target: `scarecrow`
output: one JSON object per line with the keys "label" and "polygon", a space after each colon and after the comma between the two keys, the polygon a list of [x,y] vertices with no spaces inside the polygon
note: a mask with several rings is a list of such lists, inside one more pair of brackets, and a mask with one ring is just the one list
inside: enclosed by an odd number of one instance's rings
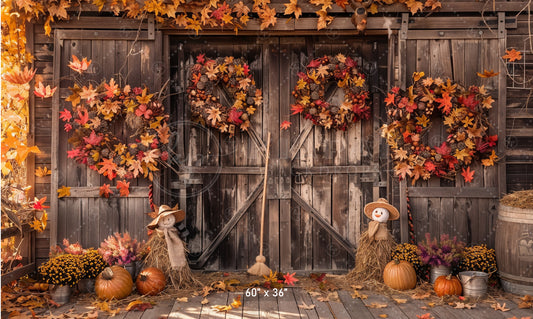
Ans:
{"label": "scarecrow", "polygon": [[158,213],[152,212],[151,215],[154,219],[147,227],[154,231],[147,244],[151,248],[145,259],[145,265],[148,267],[155,267],[163,271],[168,279],[172,282],[174,288],[178,289],[187,288],[201,284],[198,280],[194,278],[187,262],[185,245],[178,235],[178,231],[173,225],[184,220],[185,214],[184,210],[179,210],[177,205],[173,208],[166,205],[161,205],[158,209]]}
{"label": "scarecrow", "polygon": [[384,268],[391,259],[391,255],[396,243],[387,227],[387,220],[395,220],[399,218],[399,212],[394,206],[390,205],[386,199],[380,198],[375,202],[371,202],[364,207],[364,212],[367,217],[372,219],[368,225],[368,229],[362,233],[359,243],[356,255],[355,268],[347,275],[350,280],[359,282],[360,281],[372,280],[382,281]]}

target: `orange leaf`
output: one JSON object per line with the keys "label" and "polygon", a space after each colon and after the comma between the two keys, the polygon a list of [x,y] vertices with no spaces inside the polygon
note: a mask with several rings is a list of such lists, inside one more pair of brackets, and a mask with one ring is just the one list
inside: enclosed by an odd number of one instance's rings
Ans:
{"label": "orange leaf", "polygon": [[409,0],[405,2],[406,5],[414,16],[418,11],[422,11],[424,6],[425,5],[421,2],[413,0]]}
{"label": "orange leaf", "polygon": [[37,167],[35,171],[35,176],[39,177],[43,177],[49,175],[51,175],[51,171],[46,167]]}
{"label": "orange leaf", "polygon": [[270,26],[274,26],[277,22],[276,13],[275,8],[271,8],[267,7],[263,10],[261,8],[258,12],[259,17],[262,21],[260,26],[260,30],[264,30]]}
{"label": "orange leaf", "polygon": [[514,49],[510,49],[512,50],[506,50],[506,54],[503,56],[502,57],[503,59],[507,59],[510,61],[508,62],[518,61],[522,59],[522,57],[521,52]]}
{"label": "orange leaf", "polygon": [[92,61],[92,60],[87,61],[87,59],[85,56],[81,61],[74,55],[72,55],[73,62],[71,60],[68,66],[68,67],[77,72],[81,74],[83,72],[87,70],[90,65]]}
{"label": "orange leaf", "polygon": [[286,130],[290,127],[292,123],[288,121],[283,121],[280,126],[281,129]]}
{"label": "orange leaf", "polygon": [[[290,3],[284,4],[286,7],[284,14],[287,15],[294,14],[295,18],[298,19],[302,14],[302,9],[298,6],[297,1],[299,0],[290,0]],[[345,1],[347,0],[343,0]]]}
{"label": "orange leaf", "polygon": [[37,70],[35,69],[28,69],[28,67],[25,67],[23,71],[21,70],[17,67],[15,67],[14,70],[8,73],[4,74],[4,79],[9,82],[13,84],[19,84],[19,85],[27,83],[31,81]]}
{"label": "orange leaf", "polygon": [[113,194],[112,190],[110,188],[110,184],[105,184],[105,183],[100,187],[99,191],[99,195],[102,197],[110,198],[108,197],[112,194]]}
{"label": "orange leaf", "polygon": [[470,171],[470,167],[467,167],[466,171],[463,167],[461,175],[464,177],[465,182],[469,182],[468,183],[472,182],[474,175],[475,171],[474,170]]}
{"label": "orange leaf", "polygon": [[417,315],[417,318],[422,319],[434,319],[433,315],[432,317],[430,313],[428,313],[421,315]]}
{"label": "orange leaf", "polygon": [[424,5],[426,7],[431,7],[431,10],[436,10],[437,8],[441,8],[442,6],[441,2],[437,0],[427,0]]}
{"label": "orange leaf", "polygon": [[439,104],[438,108],[441,109],[444,114],[449,115],[450,112],[452,107],[451,98],[451,97],[448,92],[444,92],[442,95],[442,98],[436,98],[435,101],[436,102],[440,103]]}
{"label": "orange leaf", "polygon": [[484,68],[484,72],[482,73],[477,72],[477,75],[482,78],[488,78],[496,76],[500,73],[498,71],[497,73],[492,70],[492,69],[489,71],[485,69]]}
{"label": "orange leaf", "polygon": [[130,182],[128,182],[125,180],[121,181],[118,181],[117,184],[117,188],[120,192],[120,196],[122,197],[126,197],[128,196],[130,192],[129,190]]}
{"label": "orange leaf", "polygon": [[104,160],[98,163],[98,164],[102,166],[98,171],[101,174],[108,177],[109,181],[116,177],[116,172],[117,166],[113,159],[102,159]]}
{"label": "orange leaf", "polygon": [[239,308],[242,304],[241,300],[240,302],[241,296],[237,296],[237,297],[233,299],[233,302],[229,305],[232,306],[234,308]]}
{"label": "orange leaf", "polygon": [[414,72],[413,74],[413,78],[415,82],[420,80],[421,78],[425,76],[425,74],[422,70],[421,72]]}
{"label": "orange leaf", "polygon": [[57,88],[58,87],[51,88],[49,84],[45,87],[42,82],[38,82],[35,87],[34,89],[34,93],[37,97],[46,98],[52,97],[55,92]]}
{"label": "orange leaf", "polygon": [[499,303],[495,303],[490,306],[495,310],[498,310],[504,312],[511,310],[508,308],[506,308],[506,303],[503,303],[503,305]]}

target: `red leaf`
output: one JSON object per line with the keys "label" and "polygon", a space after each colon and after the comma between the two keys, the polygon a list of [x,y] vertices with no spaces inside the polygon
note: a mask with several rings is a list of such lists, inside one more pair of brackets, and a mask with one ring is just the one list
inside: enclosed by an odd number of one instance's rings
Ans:
{"label": "red leaf", "polygon": [[87,110],[83,109],[84,110],[78,110],[78,115],[79,119],[75,119],[75,123],[76,122],[81,125],[87,124],[89,117]]}
{"label": "red leaf", "polygon": [[451,150],[448,146],[446,142],[443,142],[441,146],[439,147],[435,147],[436,152],[441,155],[446,156],[444,155],[449,155]]}
{"label": "red leaf", "polygon": [[295,273],[290,274],[290,273],[285,274],[287,275],[283,275],[285,284],[293,287],[295,282],[300,281],[295,277]]}
{"label": "red leaf", "polygon": [[283,121],[280,126],[280,128],[286,130],[290,127],[292,123],[288,121]]}
{"label": "red leaf", "polygon": [[430,172],[433,172],[435,170],[435,166],[433,162],[429,160],[427,160],[424,165],[425,169]]}
{"label": "red leaf", "polygon": [[205,61],[205,54],[199,54],[197,57],[197,63],[199,63],[203,64]]}
{"label": "red leaf", "polygon": [[472,182],[474,175],[475,171],[470,171],[470,167],[467,167],[466,171],[463,167],[461,175],[464,177],[465,182],[469,182],[468,183]]}
{"label": "red leaf", "polygon": [[290,114],[293,115],[298,114],[303,112],[304,111],[304,107],[303,106],[299,104],[294,104],[296,105],[291,105],[291,110],[294,111]]}
{"label": "red leaf", "polygon": [[128,196],[130,192],[129,191],[130,182],[128,182],[125,180],[123,181],[118,181],[117,184],[117,188],[120,192],[120,196],[122,197],[126,197]]}
{"label": "red leaf", "polygon": [[320,59],[316,59],[314,60],[313,60],[309,63],[307,67],[310,68],[315,68],[319,66],[320,64],[321,66],[321,61]]}
{"label": "red leaf", "polygon": [[104,183],[100,188],[100,189],[99,193],[101,197],[104,197],[109,198],[110,195],[113,194],[112,190],[110,189],[110,185]]}
{"label": "red leaf", "polygon": [[72,116],[71,112],[67,109],[64,109],[64,110],[60,112],[60,117],[63,121],[68,122],[69,122],[72,117]]}
{"label": "red leaf", "polygon": [[340,7],[345,10],[346,8],[347,3],[348,5],[348,0],[335,0],[336,4]]}
{"label": "red leaf", "polygon": [[411,113],[416,110],[418,109],[418,105],[417,104],[413,102],[408,102],[406,106],[406,110],[410,113]]}
{"label": "red leaf", "polygon": [[83,137],[83,138],[85,142],[86,143],[94,146],[99,144],[103,139],[103,136],[97,136],[94,130],[93,130],[90,135],[89,137]]}
{"label": "red leaf", "polygon": [[240,118],[240,117],[243,113],[242,111],[238,111],[234,108],[232,108],[229,114],[228,119],[231,123],[238,124],[236,125],[243,123],[243,122]]}
{"label": "red leaf", "polygon": [[464,105],[473,111],[475,108],[479,103],[479,102],[476,98],[474,93],[470,93],[466,99],[464,96],[462,96],[458,98],[458,102]]}

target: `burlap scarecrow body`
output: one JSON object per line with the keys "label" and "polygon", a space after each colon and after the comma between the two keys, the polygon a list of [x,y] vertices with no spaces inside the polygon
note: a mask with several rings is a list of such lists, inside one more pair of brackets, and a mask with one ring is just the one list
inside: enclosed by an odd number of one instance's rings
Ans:
{"label": "burlap scarecrow body", "polygon": [[201,285],[199,281],[195,279],[190,269],[187,261],[185,245],[179,236],[178,231],[173,225],[184,220],[185,216],[185,212],[176,208],[178,207],[171,208],[166,205],[161,205],[159,209],[157,216],[147,227],[154,231],[147,244],[151,248],[146,257],[144,262],[147,267],[155,267],[163,271],[168,279],[176,289],[181,289]]}
{"label": "burlap scarecrow body", "polygon": [[373,220],[369,222],[368,228],[361,236],[356,254],[355,267],[347,276],[348,280],[355,282],[360,282],[370,280],[383,281],[383,271],[386,265],[391,259],[392,252],[396,245],[395,241],[387,227],[387,220],[395,220],[399,218],[399,212],[394,206],[390,205],[386,199],[380,198],[378,201],[367,204],[364,208],[364,214]]}

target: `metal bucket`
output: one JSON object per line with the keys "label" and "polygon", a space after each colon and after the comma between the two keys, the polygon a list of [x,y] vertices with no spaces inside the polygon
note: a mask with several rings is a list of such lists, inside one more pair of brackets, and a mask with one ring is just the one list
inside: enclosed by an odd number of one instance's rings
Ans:
{"label": "metal bucket", "polygon": [[68,285],[62,285],[60,286],[56,286],[52,289],[50,291],[50,295],[53,301],[61,305],[68,303],[70,299],[71,289]]}
{"label": "metal bucket", "polygon": [[447,266],[440,265],[438,266],[432,266],[430,270],[430,280],[431,284],[434,284],[436,279],[440,276],[446,276],[450,274],[451,274],[451,268]]}
{"label": "metal bucket", "polygon": [[460,280],[463,286],[463,295],[466,296],[477,297],[481,297],[485,295],[487,291],[487,286],[489,274],[485,272],[475,271],[464,271],[459,273]]}

